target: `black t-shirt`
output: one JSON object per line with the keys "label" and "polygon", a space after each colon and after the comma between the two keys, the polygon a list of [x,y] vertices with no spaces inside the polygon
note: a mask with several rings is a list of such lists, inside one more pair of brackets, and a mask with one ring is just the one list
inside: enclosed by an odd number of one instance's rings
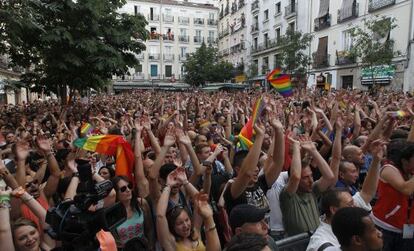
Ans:
{"label": "black t-shirt", "polygon": [[224,194],[224,198],[227,212],[229,214],[234,207],[240,204],[248,204],[253,205],[259,208],[268,209],[269,211],[269,203],[266,196],[267,191],[269,188],[266,181],[264,173],[263,175],[259,176],[258,181],[251,187],[247,187],[245,191],[237,198],[232,198],[231,192],[231,188],[232,184],[229,184]]}

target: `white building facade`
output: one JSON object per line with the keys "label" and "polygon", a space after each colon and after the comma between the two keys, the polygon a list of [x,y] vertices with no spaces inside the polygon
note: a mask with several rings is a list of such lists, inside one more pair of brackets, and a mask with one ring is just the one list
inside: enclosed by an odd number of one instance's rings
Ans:
{"label": "white building facade", "polygon": [[149,83],[175,83],[182,82],[184,71],[183,65],[189,54],[195,52],[201,45],[203,41],[207,44],[215,46],[217,41],[218,8],[214,7],[214,1],[204,1],[209,3],[202,4],[184,1],[180,1],[164,0],[160,1],[150,0],[142,0],[138,1],[130,0],[120,10],[121,13],[127,13],[132,15],[141,14],[145,17],[148,23],[146,27],[150,34],[149,40],[145,41],[146,49],[138,57],[140,64],[134,69],[130,69],[130,75],[119,77],[115,80],[114,88],[119,84],[124,84],[133,85],[140,82]]}
{"label": "white building facade", "polygon": [[412,22],[413,0],[318,0],[312,1],[312,6],[310,6],[311,14],[313,39],[310,50],[311,50],[313,61],[309,74],[308,85],[314,85],[325,86],[326,83],[334,88],[358,88],[367,89],[373,82],[371,72],[365,67],[361,63],[359,59],[351,58],[348,53],[353,43],[353,39],[350,35],[349,30],[354,27],[358,26],[363,27],[363,20],[372,18],[377,16],[382,17],[395,18],[397,27],[390,31],[388,36],[382,39],[391,39],[395,40],[394,51],[400,53],[394,57],[391,66],[380,66],[376,69],[378,73],[375,77],[375,83],[380,84],[387,88],[398,90],[403,89],[407,91],[412,90],[413,86],[412,80],[414,64],[409,60],[410,56],[413,38]]}
{"label": "white building facade", "polygon": [[[247,69],[250,59],[250,52],[247,45],[252,43],[249,34],[248,24],[251,23],[249,8],[249,0],[220,0],[218,4],[219,10],[218,36],[219,40],[218,42],[219,54],[224,61],[231,62],[238,70],[238,74],[242,75]],[[239,81],[244,81],[246,77],[242,77]]]}

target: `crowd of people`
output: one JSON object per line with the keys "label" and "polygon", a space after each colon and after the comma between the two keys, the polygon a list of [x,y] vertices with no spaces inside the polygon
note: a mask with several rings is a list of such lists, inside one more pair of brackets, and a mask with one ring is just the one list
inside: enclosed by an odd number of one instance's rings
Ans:
{"label": "crowd of people", "polygon": [[[77,250],[174,250],[183,251],[250,250],[279,250],[277,241],[305,233],[311,235],[310,241],[303,245],[297,245],[293,250],[412,250],[414,246],[414,213],[412,209],[414,186],[414,154],[413,99],[410,94],[386,91],[370,92],[358,90],[321,91],[295,90],[293,96],[285,98],[275,93],[256,90],[212,93],[186,92],[137,91],[116,95],[98,95],[93,97],[75,99],[69,106],[53,100],[17,105],[3,105],[0,109],[1,145],[0,178],[0,246],[4,251]],[[93,135],[120,135],[129,143],[134,155],[134,169],[127,175],[118,175],[117,157],[77,148],[73,143],[76,139],[87,138]],[[109,229],[87,228],[87,232],[69,225],[83,221],[89,222],[93,214],[120,204],[127,216]],[[63,211],[62,222],[54,222],[48,214],[67,204],[78,205],[90,198],[81,195],[95,184],[100,184],[108,180],[113,187],[103,196],[85,207]],[[254,114],[252,146],[243,144],[240,133]],[[264,109],[256,115],[254,104],[261,96]],[[81,129],[87,122],[91,129],[84,133]],[[75,215],[88,215],[82,218]]]}

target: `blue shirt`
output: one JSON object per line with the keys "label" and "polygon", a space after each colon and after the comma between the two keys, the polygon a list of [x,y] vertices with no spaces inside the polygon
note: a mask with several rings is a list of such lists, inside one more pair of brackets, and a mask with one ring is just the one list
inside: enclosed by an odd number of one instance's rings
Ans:
{"label": "blue shirt", "polygon": [[348,186],[348,185],[343,182],[342,180],[338,180],[335,186],[336,187],[342,188],[346,188],[348,189],[352,196],[356,194],[356,192],[358,192],[357,188],[353,185]]}

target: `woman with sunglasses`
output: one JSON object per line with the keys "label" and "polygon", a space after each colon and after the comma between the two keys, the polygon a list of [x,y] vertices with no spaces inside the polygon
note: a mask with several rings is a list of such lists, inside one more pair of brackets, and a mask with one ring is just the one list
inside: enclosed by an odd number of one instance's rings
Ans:
{"label": "woman with sunglasses", "polygon": [[[169,197],[172,187],[176,187],[181,185],[186,186],[190,185],[185,175],[181,175],[179,170],[175,170],[168,175],[166,186],[163,190],[157,206],[157,235],[161,245],[165,251],[202,251],[207,250],[212,251],[221,250],[220,243],[213,217],[213,212],[208,203],[208,195],[204,194],[198,194],[193,197],[195,212],[193,216],[193,220],[190,219],[190,214],[187,208],[177,205],[167,211]],[[205,246],[202,240],[200,232],[203,221],[205,226],[206,244]]]}
{"label": "woman with sunglasses", "polygon": [[146,238],[150,246],[150,250],[152,250],[154,246],[153,229],[151,215],[149,206],[146,200],[138,197],[136,192],[126,176],[116,176],[112,181],[113,184],[116,191],[116,200],[122,203],[126,209],[127,213],[127,220],[117,227],[113,234],[117,242],[118,249],[122,249],[127,242],[135,237]]}

